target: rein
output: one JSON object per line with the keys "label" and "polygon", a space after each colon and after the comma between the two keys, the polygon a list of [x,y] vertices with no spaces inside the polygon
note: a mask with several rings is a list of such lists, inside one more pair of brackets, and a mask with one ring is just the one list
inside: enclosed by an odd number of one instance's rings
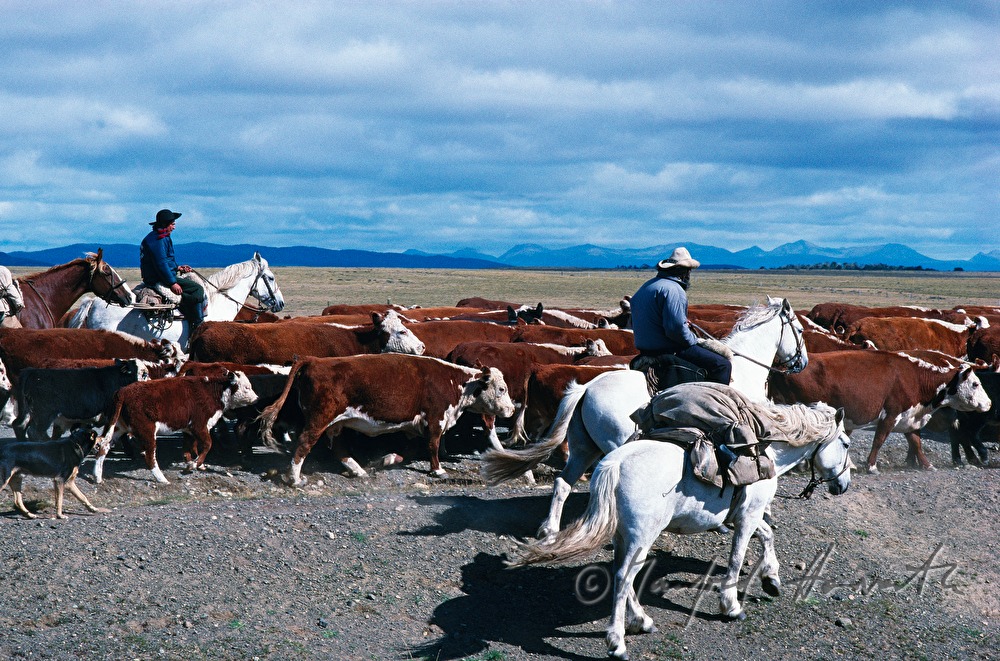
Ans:
{"label": "rein", "polygon": [[[118,276],[118,283],[114,283],[116,272],[111,268],[110,280],[111,278],[111,287],[103,294],[99,294],[98,297],[105,301],[109,306],[113,304],[122,307],[128,307],[120,303],[112,300],[112,295],[117,289],[125,287],[126,281]],[[99,272],[96,266],[91,271],[89,285],[90,290],[94,292],[94,281],[97,274]]]}
{"label": "rein", "polygon": [[[791,367],[801,359],[804,342],[802,336],[793,330],[793,335],[796,341],[796,353],[790,358],[782,362],[776,367],[765,364],[753,358],[735,350],[729,347],[733,354],[770,371],[781,374],[790,374],[795,373]],[[719,340],[710,333],[693,322],[689,321],[687,323],[704,337]],[[786,326],[791,326],[791,321],[781,317],[781,337],[783,337]]]}
{"label": "rein", "polygon": [[[191,272],[196,274],[205,282],[213,287],[219,294],[241,307],[249,310],[259,315],[265,312],[272,312],[277,301],[269,282],[264,280],[271,303],[258,307],[251,306],[244,302],[238,301],[230,296],[227,291],[221,289],[200,272],[192,268]],[[263,275],[263,269],[258,269],[256,276],[250,287],[250,292],[254,292],[257,281],[261,279]]]}
{"label": "rein", "polygon": [[816,476],[815,463],[815,459],[818,453],[825,443],[818,445],[811,455],[809,462],[811,474],[810,480],[803,489],[797,496],[793,496],[784,494],[776,494],[776,497],[802,499],[810,499],[816,487],[822,484],[834,481],[838,479],[849,469],[850,463],[849,453],[845,453],[844,465],[839,472],[832,476],[827,478],[819,478]]}

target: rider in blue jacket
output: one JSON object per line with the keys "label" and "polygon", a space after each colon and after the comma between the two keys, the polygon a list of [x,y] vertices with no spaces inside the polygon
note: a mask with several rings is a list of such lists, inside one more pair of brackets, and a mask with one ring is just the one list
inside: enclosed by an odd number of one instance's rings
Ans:
{"label": "rider in blue jacket", "polygon": [[693,259],[686,248],[680,247],[674,250],[670,258],[659,261],[657,276],[644,283],[631,298],[631,311],[635,345],[641,355],[653,358],[666,355],[674,355],[706,370],[708,380],[728,385],[731,379],[732,364],[728,358],[704,347],[693,334],[687,323],[687,290],[692,269],[698,268],[701,263]]}
{"label": "rider in blue jacket", "polygon": [[189,273],[192,269],[186,265],[177,266],[172,240],[170,236],[176,225],[176,220],[183,214],[164,209],[157,212],[155,221],[150,223],[152,230],[143,239],[140,246],[140,270],[143,283],[150,287],[159,283],[181,298],[179,309],[188,321],[188,338],[192,336],[195,329],[204,319],[204,310],[206,303],[206,297],[203,287],[191,278],[176,278],[177,274]]}

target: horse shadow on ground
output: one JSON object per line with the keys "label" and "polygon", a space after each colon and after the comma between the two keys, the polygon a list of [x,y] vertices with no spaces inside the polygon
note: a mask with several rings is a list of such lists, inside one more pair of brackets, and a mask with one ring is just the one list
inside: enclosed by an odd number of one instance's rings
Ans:
{"label": "horse shadow on ground", "polygon": [[[436,523],[411,531],[401,531],[399,535],[416,536],[442,536],[470,530],[499,535],[518,537],[534,537],[542,521],[548,514],[551,497],[548,493],[533,495],[518,496],[502,499],[491,499],[468,495],[420,496],[410,497],[419,505],[429,507],[445,506],[443,510],[433,515]],[[566,502],[562,519],[565,523],[579,518],[585,511],[589,497],[588,493],[571,493]]]}
{"label": "horse shadow on ground", "polygon": [[[606,562],[581,566],[506,568],[501,557],[479,552],[473,560],[462,567],[462,595],[442,603],[433,612],[431,622],[443,631],[441,638],[409,650],[411,655],[444,660],[471,657],[487,650],[491,643],[510,645],[530,653],[565,659],[605,658],[605,634],[611,608],[612,576],[610,565]],[[635,583],[646,588],[639,594],[642,605],[669,611],[677,615],[670,620],[681,626],[693,620],[717,621],[721,618],[708,610],[717,608],[717,596],[704,586],[704,577],[720,578],[725,568],[704,560],[655,552]],[[652,613],[662,630],[668,622]],[[581,647],[588,651],[586,656],[571,650]],[[566,641],[565,648],[560,647],[560,640]]]}

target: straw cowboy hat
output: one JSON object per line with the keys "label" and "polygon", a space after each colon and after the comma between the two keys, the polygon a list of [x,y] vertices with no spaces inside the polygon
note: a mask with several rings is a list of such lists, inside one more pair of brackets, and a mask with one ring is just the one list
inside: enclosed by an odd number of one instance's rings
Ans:
{"label": "straw cowboy hat", "polygon": [[688,250],[684,247],[678,247],[673,252],[669,258],[659,261],[656,267],[660,270],[666,270],[678,267],[683,267],[693,269],[700,267],[700,262],[692,258]]}

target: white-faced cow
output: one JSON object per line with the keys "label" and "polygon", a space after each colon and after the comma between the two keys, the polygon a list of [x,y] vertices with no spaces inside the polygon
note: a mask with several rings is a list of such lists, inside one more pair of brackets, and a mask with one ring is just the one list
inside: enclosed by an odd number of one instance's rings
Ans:
{"label": "white-faced cow", "polygon": [[314,356],[327,357],[386,352],[422,354],[425,346],[402,322],[395,311],[391,310],[383,314],[371,313],[372,324],[364,327],[346,327],[335,325],[307,323],[246,324],[232,322],[206,322],[199,327],[191,341],[191,358],[203,362],[231,362],[245,364],[290,364],[296,356]]}
{"label": "white-faced cow", "polygon": [[189,469],[201,467],[212,445],[210,430],[227,410],[250,404],[257,398],[246,375],[237,371],[218,377],[191,376],[149,381],[141,381],[124,387],[116,393],[110,419],[104,429],[94,470],[95,481],[99,483],[103,480],[103,463],[110,448],[115,441],[127,433],[131,433],[155,479],[161,483],[169,483],[159,467],[156,458],[156,442],[158,433],[183,432],[185,441],[184,458]]}
{"label": "white-faced cow", "polygon": [[769,393],[775,401],[782,403],[800,403],[825,402],[846,411],[845,427],[846,431],[869,425],[875,425],[875,434],[867,463],[869,473],[877,473],[876,461],[879,450],[889,433],[894,431],[903,433],[908,441],[907,462],[929,469],[933,468],[923,453],[919,432],[938,408],[946,406],[965,411],[987,411],[992,403],[971,367],[960,369],[939,368],[924,361],[890,352],[871,350],[820,353],[810,358],[809,368],[798,374],[772,373],[769,382]]}
{"label": "white-faced cow", "polygon": [[464,410],[508,418],[515,411],[502,375],[496,368],[475,369],[451,364],[439,359],[395,354],[382,354],[337,358],[306,358],[294,364],[283,395],[262,413],[264,442],[274,446],[270,425],[284,404],[291,387],[297,387],[299,407],[305,417],[305,424],[299,436],[290,469],[289,480],[297,486],[304,484],[301,474],[302,464],[316,442],[325,434],[332,437],[333,449],[344,465],[356,476],[366,476],[365,472],[349,454],[338,433],[344,428],[353,429],[369,436],[401,431],[427,437],[432,476],[444,476],[438,455],[441,437],[458,419]]}

